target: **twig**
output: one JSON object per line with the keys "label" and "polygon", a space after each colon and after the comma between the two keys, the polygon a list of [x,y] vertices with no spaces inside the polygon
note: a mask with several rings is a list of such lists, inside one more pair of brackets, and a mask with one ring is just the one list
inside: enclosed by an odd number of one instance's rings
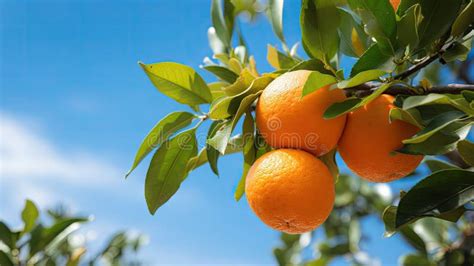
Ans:
{"label": "twig", "polygon": [[[400,84],[393,85],[384,92],[384,94],[395,95],[403,94],[404,95],[425,95],[430,93],[451,94],[458,94],[464,91],[474,91],[474,84],[451,84],[439,86],[434,86],[430,88],[424,88],[420,86],[414,87],[408,87],[404,85]],[[376,89],[382,85],[380,83],[369,82],[353,87],[345,89],[347,94],[352,95],[359,97],[363,97],[371,94]]]}

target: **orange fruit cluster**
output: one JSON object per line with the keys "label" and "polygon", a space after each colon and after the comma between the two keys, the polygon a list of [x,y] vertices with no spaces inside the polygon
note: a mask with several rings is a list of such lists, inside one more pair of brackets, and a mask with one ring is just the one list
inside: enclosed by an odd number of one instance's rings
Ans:
{"label": "orange fruit cluster", "polygon": [[318,157],[323,155],[337,147],[344,161],[351,170],[362,178],[374,182],[389,182],[403,177],[411,173],[422,160],[422,156],[408,155],[394,152],[402,146],[402,141],[414,135],[419,129],[412,125],[402,121],[389,121],[389,112],[393,107],[394,97],[387,95],[380,96],[368,104],[346,115],[327,120],[323,118],[324,111],[334,103],[345,100],[345,94],[339,89],[332,90],[327,86],[303,97],[301,92],[311,71],[301,70],[283,74],[267,86],[258,100],[256,111],[257,128],[267,143],[275,149],[260,157],[252,166],[247,174],[245,187],[246,197],[251,208],[263,222],[274,229],[288,233],[301,233],[313,230],[324,222],[331,212],[335,198],[334,180],[328,168]]}

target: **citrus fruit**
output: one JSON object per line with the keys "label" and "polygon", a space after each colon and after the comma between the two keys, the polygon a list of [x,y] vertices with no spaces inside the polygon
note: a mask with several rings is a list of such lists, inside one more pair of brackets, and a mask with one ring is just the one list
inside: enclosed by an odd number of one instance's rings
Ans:
{"label": "citrus fruit", "polygon": [[324,111],[333,103],[342,101],[346,98],[342,91],[337,89],[329,90],[329,86],[325,86],[303,97],[302,90],[308,77],[311,72],[306,70],[298,70],[300,71],[289,72],[282,75],[270,83],[264,90],[258,101],[256,109],[256,119],[258,128],[261,134],[269,145],[275,148],[293,148],[302,149],[310,152],[317,156],[320,156],[330,151],[335,147],[342,132],[345,122],[345,115],[334,119],[327,120],[323,118]]}
{"label": "citrus fruit", "polygon": [[350,113],[347,117],[346,126],[338,145],[338,149],[344,161],[351,170],[364,179],[375,182],[389,182],[403,177],[411,173],[419,164],[423,157],[418,155],[412,155],[397,153],[395,151],[403,146],[402,141],[416,134],[420,130],[416,126],[400,120],[389,121],[389,111],[394,108],[393,102],[395,97],[388,95],[381,95],[370,103]]}
{"label": "citrus fruit", "polygon": [[335,198],[335,190],[333,177],[324,163],[309,153],[301,150],[285,149],[279,149],[267,153],[260,157],[251,167],[246,178],[245,193],[250,207],[261,220],[270,227],[280,231],[292,234],[307,232],[313,230],[324,222],[332,210]]}

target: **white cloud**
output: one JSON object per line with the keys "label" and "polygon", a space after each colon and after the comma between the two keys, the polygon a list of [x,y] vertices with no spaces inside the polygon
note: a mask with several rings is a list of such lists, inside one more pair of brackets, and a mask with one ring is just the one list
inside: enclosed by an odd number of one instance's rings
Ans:
{"label": "white cloud", "polygon": [[59,181],[87,186],[100,184],[111,183],[123,175],[118,169],[94,155],[86,154],[81,154],[68,151],[61,151],[45,138],[36,132],[33,128],[10,116],[0,112],[0,175],[3,178],[52,179]]}
{"label": "white cloud", "polygon": [[120,191],[120,197],[142,199],[140,194],[135,192],[141,191],[142,184],[137,181],[130,180],[124,181],[123,170],[93,153],[86,153],[73,150],[63,150],[50,140],[36,127],[29,120],[10,115],[0,111],[0,214],[6,218],[15,219],[26,198],[33,199],[40,207],[50,207],[57,203],[66,204],[70,209],[80,211],[78,199],[68,193],[67,188],[73,188],[77,191],[89,194],[93,191]]}

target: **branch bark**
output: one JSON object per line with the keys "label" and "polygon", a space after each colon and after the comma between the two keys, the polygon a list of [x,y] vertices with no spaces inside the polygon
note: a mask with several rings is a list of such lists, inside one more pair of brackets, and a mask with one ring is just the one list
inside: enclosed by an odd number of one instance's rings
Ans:
{"label": "branch bark", "polygon": [[[405,95],[425,95],[430,93],[451,94],[458,94],[464,91],[474,91],[474,84],[451,84],[439,86],[434,86],[430,88],[426,89],[420,86],[412,88],[406,86],[401,84],[395,84],[386,90],[383,94],[396,95],[402,94]],[[372,82],[368,82],[357,86],[345,89],[347,95],[352,95],[358,97],[363,97],[371,94],[376,89],[381,86],[381,83]]]}

